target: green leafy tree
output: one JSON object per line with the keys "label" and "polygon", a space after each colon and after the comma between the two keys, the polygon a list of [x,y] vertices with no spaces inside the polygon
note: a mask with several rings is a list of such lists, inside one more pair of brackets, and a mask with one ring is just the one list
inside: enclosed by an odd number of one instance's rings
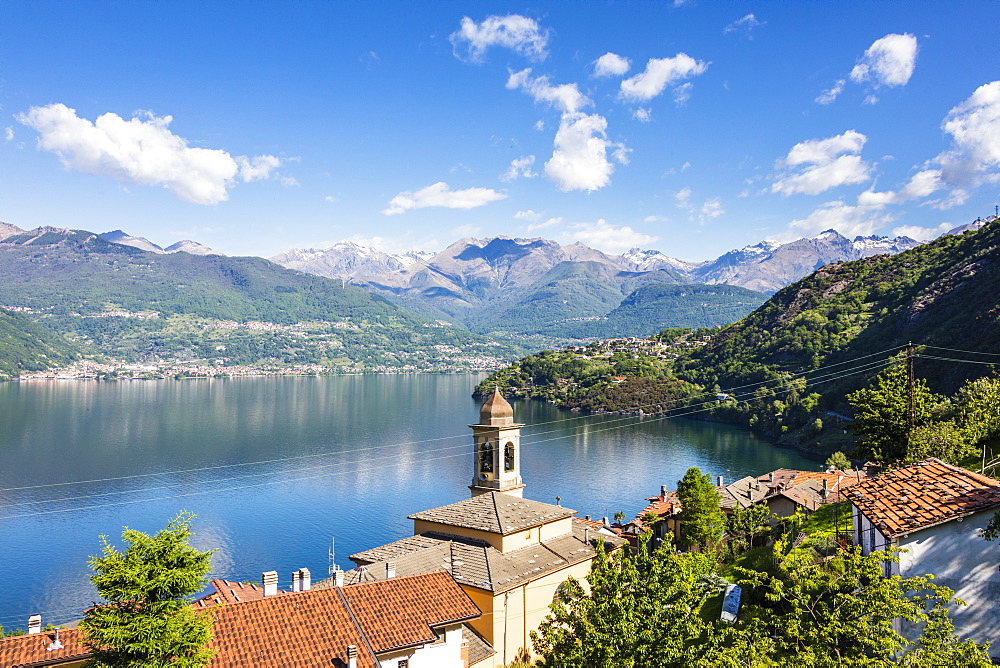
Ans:
{"label": "green leafy tree", "polygon": [[726,530],[729,537],[728,545],[731,556],[735,558],[749,547],[755,539],[770,531],[769,521],[774,517],[766,504],[756,504],[745,508],[737,506],[731,514],[726,517]]}
{"label": "green leafy tree", "polygon": [[[770,627],[773,644],[772,659],[779,665],[806,665],[818,668],[841,666],[895,666],[898,654],[912,650],[943,660],[942,665],[991,666],[984,647],[960,641],[953,635],[945,606],[953,601],[953,591],[934,584],[931,575],[904,578],[898,576],[884,577],[885,564],[898,561],[898,550],[878,551],[866,556],[856,547],[840,551],[832,560],[816,562],[802,552],[793,552],[782,561],[776,573],[764,573],[738,568],[741,578],[740,584],[753,592],[741,615],[760,620]],[[925,632],[913,643],[894,629],[897,618],[915,624],[926,623]],[[749,626],[741,632],[757,634],[760,629]],[[964,662],[953,663],[959,657],[965,657]]]}
{"label": "green leafy tree", "polygon": [[94,572],[91,579],[106,604],[92,606],[81,623],[86,644],[93,654],[90,665],[101,667],[139,666],[184,668],[208,665],[212,652],[206,647],[211,639],[211,616],[195,613],[185,598],[200,591],[205,586],[212,552],[201,552],[188,545],[194,515],[182,511],[166,528],[152,536],[125,527],[122,537],[129,546],[121,552],[108,542],[107,536],[101,536],[103,556],[90,557],[89,562]]}
{"label": "green leafy tree", "polygon": [[682,507],[679,517],[680,521],[680,538],[684,544],[704,549],[716,545],[725,528],[725,518],[720,506],[720,495],[713,485],[710,475],[702,474],[698,467],[690,467],[678,484],[677,495]]}
{"label": "green leafy tree", "polygon": [[[877,376],[873,385],[853,392],[847,397],[855,412],[855,420],[851,428],[859,437],[856,443],[856,454],[860,457],[887,463],[903,461],[907,456],[910,433],[910,423],[908,414],[909,396],[905,364],[897,361]],[[942,397],[931,392],[923,379],[916,379],[913,390],[913,426],[920,426],[932,419],[934,407],[942,401]]]}
{"label": "green leafy tree", "polygon": [[853,466],[851,462],[844,453],[840,451],[836,451],[826,460],[825,465],[828,468],[832,468],[840,470],[850,469]]}
{"label": "green leafy tree", "polygon": [[699,615],[699,609],[711,590],[703,585],[704,576],[711,574],[714,563],[709,555],[697,553],[678,554],[666,542],[654,551],[648,550],[649,534],[640,537],[640,548],[634,551],[624,549],[608,554],[600,542],[589,578],[590,592],[572,577],[558,591],[549,615],[532,635],[533,647],[542,659],[535,665],[564,668],[580,667],[637,668],[651,666],[685,665],[708,626]]}

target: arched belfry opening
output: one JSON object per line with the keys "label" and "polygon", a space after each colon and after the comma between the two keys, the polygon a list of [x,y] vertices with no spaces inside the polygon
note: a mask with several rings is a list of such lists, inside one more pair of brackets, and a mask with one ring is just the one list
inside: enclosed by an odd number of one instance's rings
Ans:
{"label": "arched belfry opening", "polygon": [[481,406],[479,424],[468,425],[473,430],[474,448],[474,476],[470,489],[473,497],[490,492],[503,492],[518,497],[522,496],[524,485],[520,475],[520,430],[523,425],[514,422],[513,408],[495,386],[493,394]]}

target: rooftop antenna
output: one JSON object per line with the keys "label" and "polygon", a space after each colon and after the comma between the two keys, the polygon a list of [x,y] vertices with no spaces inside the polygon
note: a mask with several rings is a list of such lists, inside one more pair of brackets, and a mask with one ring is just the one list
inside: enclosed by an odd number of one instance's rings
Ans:
{"label": "rooftop antenna", "polygon": [[329,557],[329,566],[328,571],[331,576],[336,572],[340,570],[338,566],[335,561],[335,537],[331,537],[331,543],[328,555]]}

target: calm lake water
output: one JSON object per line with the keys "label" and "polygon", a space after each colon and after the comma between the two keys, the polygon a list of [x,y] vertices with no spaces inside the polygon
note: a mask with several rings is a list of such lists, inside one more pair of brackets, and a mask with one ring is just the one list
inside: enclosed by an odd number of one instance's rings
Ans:
{"label": "calm lake water", "polygon": [[[350,554],[411,535],[412,523],[406,515],[467,498],[472,475],[470,423],[477,422],[479,404],[469,396],[480,375],[392,375],[120,382],[62,381],[0,384],[0,625],[25,629],[28,615],[41,612],[45,624],[71,621],[97,597],[89,582],[88,556],[100,553],[99,535],[108,534],[118,545],[122,526],[155,533],[182,509],[196,512],[194,544],[201,549],[215,549],[211,577],[258,581],[262,571],[277,570],[282,588],[290,587],[291,571],[308,566],[315,579],[326,576],[333,537],[337,564],[351,568]],[[620,510],[633,517],[664,483],[672,489],[689,466],[731,479],[782,467],[818,469],[819,463],[791,450],[778,448],[730,426],[685,420],[611,416],[582,416],[539,402],[515,402],[515,417],[524,427],[522,469],[526,497],[566,506],[601,518]]]}

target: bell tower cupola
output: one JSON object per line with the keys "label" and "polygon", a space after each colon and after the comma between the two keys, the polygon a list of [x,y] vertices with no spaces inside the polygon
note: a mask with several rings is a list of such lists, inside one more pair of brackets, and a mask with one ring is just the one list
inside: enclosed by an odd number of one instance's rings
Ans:
{"label": "bell tower cupola", "polygon": [[520,475],[520,430],[523,425],[514,422],[512,407],[495,387],[494,392],[481,407],[479,424],[469,425],[473,431],[474,445],[474,476],[470,489],[473,497],[492,492],[502,492],[518,497],[522,497],[524,485]]}

